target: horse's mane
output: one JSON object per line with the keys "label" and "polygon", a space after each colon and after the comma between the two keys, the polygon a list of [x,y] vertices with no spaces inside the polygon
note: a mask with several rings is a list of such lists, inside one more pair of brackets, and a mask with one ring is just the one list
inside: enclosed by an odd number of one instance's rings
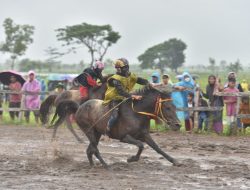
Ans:
{"label": "horse's mane", "polygon": [[140,95],[144,95],[149,93],[150,92],[156,92],[160,94],[169,95],[170,95],[172,91],[171,88],[164,86],[166,87],[162,86],[155,86],[155,87],[151,85],[145,85],[144,87],[136,90],[131,93],[133,94]]}
{"label": "horse's mane", "polygon": [[143,87],[135,90],[131,93],[133,94],[140,95],[143,95],[149,92],[151,92],[155,89],[151,86],[149,85],[147,85]]}

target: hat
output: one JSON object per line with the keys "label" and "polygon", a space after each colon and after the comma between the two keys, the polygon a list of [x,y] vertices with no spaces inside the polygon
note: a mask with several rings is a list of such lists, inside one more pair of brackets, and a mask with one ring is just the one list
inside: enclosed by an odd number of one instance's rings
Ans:
{"label": "hat", "polygon": [[121,59],[118,59],[114,62],[115,68],[121,68],[125,66],[128,66],[129,64],[128,60],[124,58],[119,58]]}
{"label": "hat", "polygon": [[154,72],[151,76],[151,77],[155,77],[159,78],[159,74],[160,75],[158,72]]}
{"label": "hat", "polygon": [[237,77],[235,72],[230,72],[228,73],[228,77],[229,79],[231,74],[232,74],[236,77]]}
{"label": "hat", "polygon": [[35,72],[32,70],[31,69],[28,73],[28,75],[32,75],[31,74],[35,75]]}
{"label": "hat", "polygon": [[183,75],[178,75],[174,78],[178,79],[182,79],[183,77]]}
{"label": "hat", "polygon": [[169,75],[168,74],[164,74],[163,73],[162,78],[166,78],[164,77],[169,78]]}
{"label": "hat", "polygon": [[104,63],[98,60],[93,64],[94,69],[99,68],[100,69],[104,69]]}
{"label": "hat", "polygon": [[58,88],[64,88],[64,84],[60,83],[59,83],[55,86]]}

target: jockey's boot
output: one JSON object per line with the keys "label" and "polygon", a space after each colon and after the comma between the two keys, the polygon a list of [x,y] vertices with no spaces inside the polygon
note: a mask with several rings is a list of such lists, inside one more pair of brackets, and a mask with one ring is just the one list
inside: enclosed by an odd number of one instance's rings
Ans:
{"label": "jockey's boot", "polygon": [[117,121],[118,117],[118,108],[115,108],[112,112],[109,120],[107,125],[106,132],[107,135],[110,136],[111,129],[113,128]]}

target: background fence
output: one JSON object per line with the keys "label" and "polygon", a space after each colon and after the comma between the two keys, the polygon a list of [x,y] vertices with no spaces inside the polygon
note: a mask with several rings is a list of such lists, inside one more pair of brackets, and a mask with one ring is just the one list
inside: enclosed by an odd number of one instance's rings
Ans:
{"label": "background fence", "polygon": [[[20,121],[22,117],[22,116],[21,112],[26,111],[37,111],[40,109],[26,109],[24,105],[24,101],[23,101],[26,95],[48,95],[57,94],[59,93],[49,91],[32,93],[30,92],[25,92],[19,91],[19,92],[7,90],[0,90],[0,94],[6,95],[7,94],[23,94],[20,108],[0,108],[0,111],[4,111],[7,112],[12,111],[16,111],[20,112],[19,117]],[[194,128],[197,128],[198,126],[198,112],[201,111],[213,112],[214,111],[219,111],[223,110],[223,107],[199,107],[198,104],[199,100],[199,96],[200,92],[198,91],[196,92],[195,101],[195,106],[191,108],[183,107],[185,108],[177,108],[177,111],[194,111],[195,115],[194,116]],[[244,96],[250,96],[250,92],[227,93],[222,92],[219,92],[215,94],[218,96],[236,96],[237,98],[237,113],[236,117],[239,118],[250,118],[250,114],[239,114],[239,110],[241,101],[241,98]]]}

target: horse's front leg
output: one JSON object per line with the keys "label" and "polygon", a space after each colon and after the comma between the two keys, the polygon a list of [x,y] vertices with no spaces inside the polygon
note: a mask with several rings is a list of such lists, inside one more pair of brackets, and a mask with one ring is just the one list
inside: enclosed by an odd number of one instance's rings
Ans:
{"label": "horse's front leg", "polygon": [[135,145],[138,147],[138,151],[136,155],[131,157],[127,159],[127,162],[133,162],[138,161],[142,152],[144,148],[143,143],[141,141],[137,140],[131,136],[130,135],[126,135],[122,140],[121,138],[121,142],[122,142]]}
{"label": "horse's front leg", "polygon": [[150,135],[151,134],[145,134],[144,139],[146,143],[158,153],[160,154],[173,164],[175,166],[180,166],[181,164],[179,163],[173,158],[160,149],[159,147],[154,141]]}

